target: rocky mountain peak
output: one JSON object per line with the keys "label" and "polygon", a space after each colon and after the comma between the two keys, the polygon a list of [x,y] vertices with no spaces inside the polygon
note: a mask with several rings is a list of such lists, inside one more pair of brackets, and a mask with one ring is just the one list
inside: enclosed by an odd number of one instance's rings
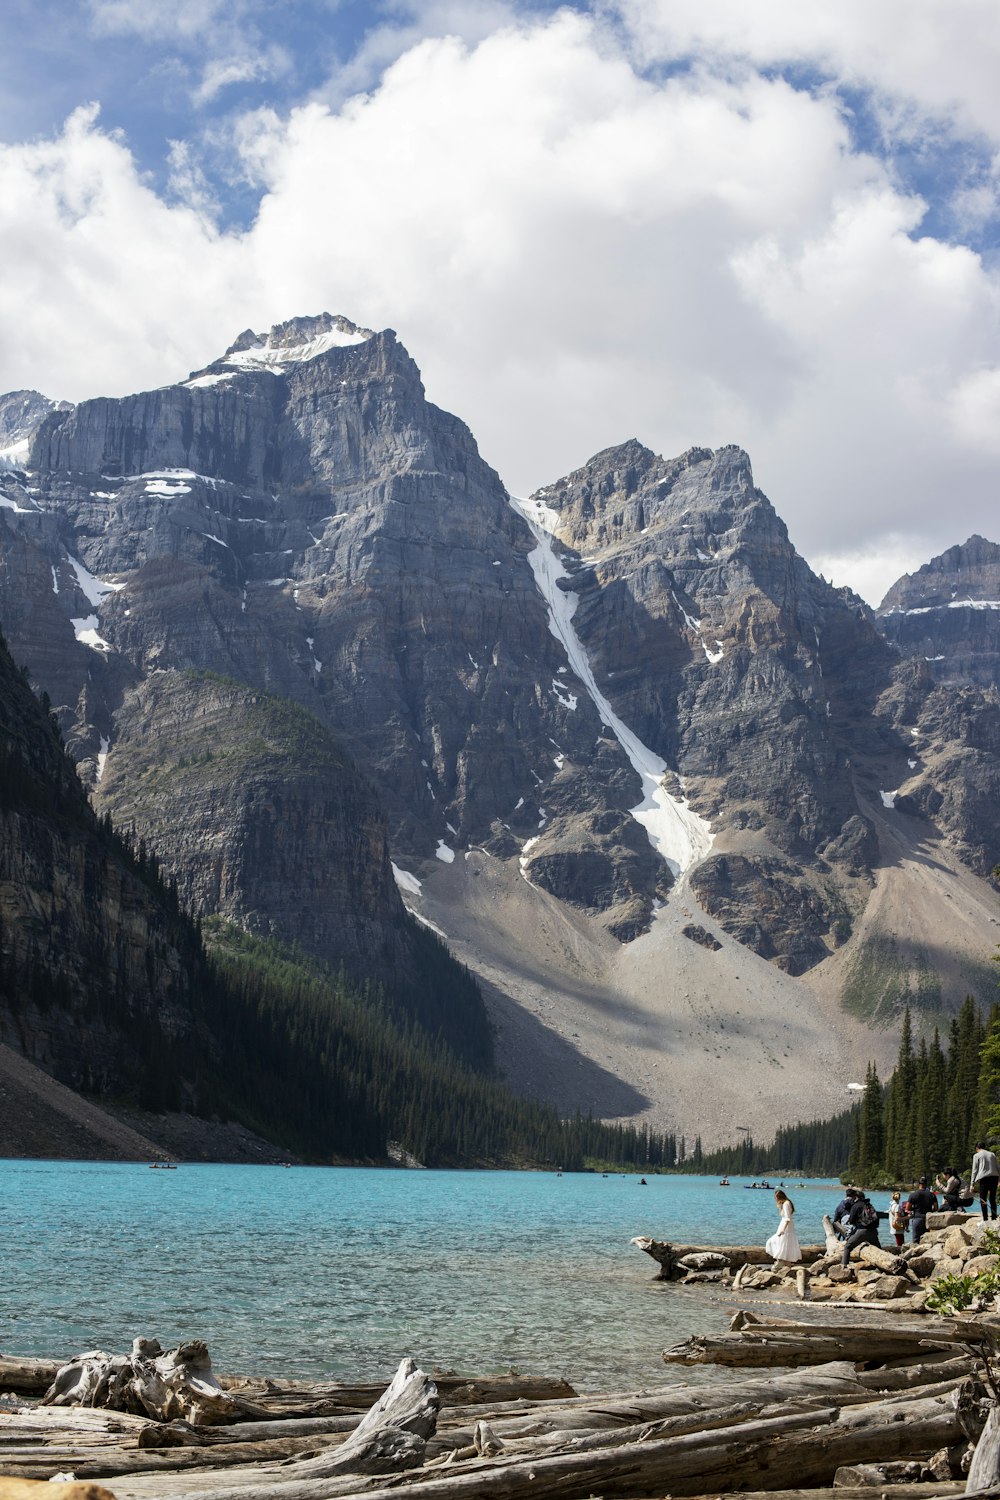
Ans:
{"label": "rocky mountain peak", "polygon": [[35,390],[18,390],[0,396],[0,470],[20,467],[26,462],[31,438],[46,416],[53,411],[68,411],[72,409],[69,403],[54,401]]}
{"label": "rocky mountain peak", "polygon": [[243,369],[274,368],[308,361],[332,349],[366,342],[375,336],[373,330],[360,327],[345,317],[324,312],[316,316],[298,317],[272,326],[267,334],[260,334],[251,329],[244,330],[222,356],[201,372],[194,372],[192,379],[207,372],[231,368]]}
{"label": "rocky mountain peak", "polygon": [[963,544],[953,546],[911,574],[905,575],[890,588],[879,607],[879,612],[900,611],[957,606],[965,602],[991,603],[1000,600],[1000,546],[978,535],[973,535]]}

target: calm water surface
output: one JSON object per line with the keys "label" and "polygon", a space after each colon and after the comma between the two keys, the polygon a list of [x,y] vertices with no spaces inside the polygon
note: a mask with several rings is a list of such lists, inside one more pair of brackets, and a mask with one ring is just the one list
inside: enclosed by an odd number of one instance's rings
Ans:
{"label": "calm water surface", "polygon": [[[772,1194],[693,1177],[606,1177],[588,1174],[382,1171],[357,1168],[183,1165],[175,1171],[154,1171],[144,1164],[0,1161],[3,1187],[0,1353],[63,1357],[94,1347],[123,1352],[137,1333],[158,1338],[165,1348],[192,1337],[205,1339],[217,1370],[275,1377],[388,1379],[405,1353],[429,1367],[477,1373],[510,1369],[565,1377],[580,1389],[632,1388],[666,1378],[660,1350],[691,1332],[725,1327],[724,1310],[693,1291],[653,1281],[655,1263],[628,1243],[633,1234],[696,1243],[762,1243],[778,1222]],[[834,1184],[790,1187],[802,1242],[821,1239],[820,1218],[841,1195]]]}

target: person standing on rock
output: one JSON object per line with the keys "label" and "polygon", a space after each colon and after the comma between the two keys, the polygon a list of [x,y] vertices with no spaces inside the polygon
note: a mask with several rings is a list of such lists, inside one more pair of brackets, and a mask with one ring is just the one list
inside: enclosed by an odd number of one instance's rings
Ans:
{"label": "person standing on rock", "polygon": [[844,1245],[842,1256],[842,1265],[847,1268],[852,1250],[858,1245],[866,1243],[879,1247],[878,1225],[879,1219],[878,1211],[862,1191],[858,1191],[848,1217],[846,1226],[849,1232]]}
{"label": "person standing on rock", "polygon": [[928,1189],[926,1177],[920,1177],[917,1189],[910,1193],[908,1200],[911,1228],[911,1239],[914,1244],[918,1243],[925,1231],[927,1214],[937,1209],[937,1195]]}
{"label": "person standing on rock", "polygon": [[892,1193],[889,1211],[889,1227],[895,1237],[897,1248],[901,1248],[905,1241],[905,1234],[908,1218],[905,1206],[901,1203],[901,1193],[897,1190]]}
{"label": "person standing on rock", "polygon": [[793,1220],[794,1212],[794,1204],[780,1188],[774,1194],[780,1215],[779,1224],[775,1232],[766,1242],[765,1249],[776,1262],[796,1263],[802,1259],[801,1250]]}
{"label": "person standing on rock", "polygon": [[972,1165],[971,1186],[978,1193],[983,1221],[991,1217],[995,1221],[997,1217],[997,1187],[1000,1180],[1000,1164],[994,1152],[981,1142],[976,1147]]}

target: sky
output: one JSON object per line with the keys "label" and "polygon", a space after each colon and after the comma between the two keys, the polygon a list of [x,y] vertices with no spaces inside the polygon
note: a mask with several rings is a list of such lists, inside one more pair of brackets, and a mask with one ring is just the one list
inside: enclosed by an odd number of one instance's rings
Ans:
{"label": "sky", "polygon": [[635,437],[668,458],[693,446],[742,445],[798,548],[817,571],[876,604],[894,579],[976,532],[1000,542],[1000,88],[1000,7],[984,0],[600,0],[563,6],[523,0],[6,0],[0,90],[0,390],[31,388],[72,401],[164,385],[215,359],[241,331],[327,310],[374,328],[393,327],[420,367],[429,399],[461,416],[512,493],[527,496],[612,445]]}

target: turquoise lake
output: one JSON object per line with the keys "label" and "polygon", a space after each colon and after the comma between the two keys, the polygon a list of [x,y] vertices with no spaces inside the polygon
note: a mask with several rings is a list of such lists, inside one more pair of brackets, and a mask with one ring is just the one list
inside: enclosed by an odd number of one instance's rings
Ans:
{"label": "turquoise lake", "polygon": [[[3,1190],[0,1353],[61,1358],[92,1348],[124,1352],[136,1334],[157,1337],[165,1348],[190,1338],[204,1338],[219,1372],[310,1379],[388,1379],[404,1354],[425,1366],[471,1374],[513,1370],[564,1377],[581,1390],[629,1389],[667,1378],[660,1350],[691,1332],[725,1327],[724,1304],[653,1279],[657,1267],[628,1240],[641,1234],[682,1243],[762,1243],[778,1222],[772,1193],[702,1178],[616,1176],[499,1172],[435,1172],[263,1166],[182,1165],[175,1171],[152,1170],[145,1164],[17,1161],[0,1162]],[[803,1244],[822,1239],[821,1218],[842,1196],[836,1184],[789,1185]]]}

